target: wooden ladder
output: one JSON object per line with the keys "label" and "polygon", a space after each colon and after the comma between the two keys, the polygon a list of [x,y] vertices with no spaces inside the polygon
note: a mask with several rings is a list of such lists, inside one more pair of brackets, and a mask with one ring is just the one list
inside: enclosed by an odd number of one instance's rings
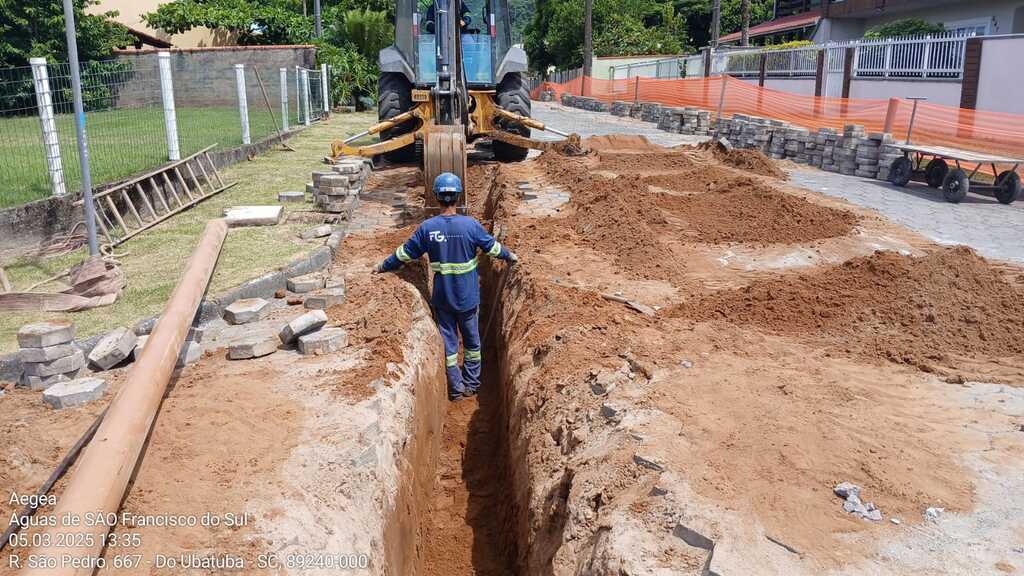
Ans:
{"label": "wooden ladder", "polygon": [[[190,156],[115,185],[94,195],[95,210],[97,227],[106,239],[105,246],[109,248],[119,245],[175,215],[237,184],[237,182],[225,183],[209,156],[209,151],[214,148],[214,144]],[[80,199],[75,205],[83,204]]]}

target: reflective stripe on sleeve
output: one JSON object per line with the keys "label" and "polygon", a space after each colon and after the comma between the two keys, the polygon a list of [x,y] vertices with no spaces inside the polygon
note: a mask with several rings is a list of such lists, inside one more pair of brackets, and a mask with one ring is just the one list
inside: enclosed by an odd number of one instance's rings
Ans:
{"label": "reflective stripe on sleeve", "polygon": [[443,275],[459,275],[471,272],[477,268],[477,258],[473,258],[471,261],[463,263],[431,263],[431,269],[435,272],[441,273]]}
{"label": "reflective stripe on sleeve", "polygon": [[491,257],[496,257],[500,255],[502,248],[501,244],[497,241],[495,241],[491,249],[486,254]]}
{"label": "reflective stripe on sleeve", "polygon": [[410,256],[405,252],[404,245],[401,245],[396,249],[395,254],[396,258],[402,262],[407,263],[412,260]]}

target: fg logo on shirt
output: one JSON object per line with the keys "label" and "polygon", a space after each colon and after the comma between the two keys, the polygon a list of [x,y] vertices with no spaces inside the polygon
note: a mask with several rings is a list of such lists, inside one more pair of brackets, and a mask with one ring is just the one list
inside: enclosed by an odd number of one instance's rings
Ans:
{"label": "fg logo on shirt", "polygon": [[446,238],[443,231],[436,230],[434,231],[430,231],[429,236],[430,241],[442,242],[446,242]]}

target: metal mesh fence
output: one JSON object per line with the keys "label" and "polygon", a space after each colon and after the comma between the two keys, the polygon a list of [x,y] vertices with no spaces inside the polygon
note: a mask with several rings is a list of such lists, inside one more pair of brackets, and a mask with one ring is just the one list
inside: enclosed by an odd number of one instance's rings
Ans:
{"label": "metal mesh fence", "polygon": [[[55,195],[79,193],[81,184],[69,64],[36,62],[31,66],[0,70],[0,183],[0,209]],[[214,143],[225,149],[244,144],[242,110],[248,120],[248,142],[257,142],[284,127],[285,116],[290,130],[305,123],[307,92],[305,81],[307,76],[310,123],[325,117],[321,71],[287,67],[283,77],[280,68],[245,66],[240,72],[231,66],[211,67],[190,67],[190,77],[173,76],[176,128],[182,158]],[[82,63],[81,71],[90,167],[94,186],[100,187],[166,163],[170,157],[159,64],[157,59],[134,61],[118,60]],[[238,89],[240,83],[245,93],[243,108]]]}

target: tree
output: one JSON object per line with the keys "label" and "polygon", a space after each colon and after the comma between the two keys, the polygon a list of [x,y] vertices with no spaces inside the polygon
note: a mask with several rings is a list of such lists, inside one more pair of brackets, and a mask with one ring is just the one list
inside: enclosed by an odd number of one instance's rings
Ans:
{"label": "tree", "polygon": [[[31,57],[45,57],[54,62],[67,61],[67,53],[62,0],[20,0],[16,2],[0,2],[0,67],[27,66]],[[125,27],[111,19],[118,14],[115,10],[97,14],[85,14],[86,7],[96,4],[99,0],[74,0],[73,5],[78,36],[77,42],[80,60],[84,62],[109,57],[114,49],[134,44],[134,38]]]}
{"label": "tree", "polygon": [[945,27],[941,24],[931,23],[921,19],[915,18],[908,18],[894,21],[874,27],[865,33],[864,38],[869,39],[877,39],[906,36],[919,35],[937,34],[945,32]]}
{"label": "tree", "polygon": [[340,46],[350,42],[365,57],[372,60],[376,60],[378,53],[384,48],[393,43],[395,31],[385,11],[372,11],[368,9],[354,9],[343,13],[340,17],[340,21],[333,22],[333,28],[331,36],[334,44]]}
{"label": "tree", "polygon": [[[712,16],[712,0],[673,0],[672,3],[677,13],[685,15],[688,36],[691,42],[690,48],[695,49],[710,45],[710,31]],[[720,24],[722,36],[742,30],[742,17],[741,0],[721,0],[721,20]],[[750,24],[755,25],[771,19],[773,12],[773,0],[750,0]]]}
{"label": "tree", "polygon": [[749,46],[750,8],[751,10],[750,0],[741,0],[741,46]]}
{"label": "tree", "polygon": [[[663,0],[594,0],[593,11],[594,55],[628,55],[658,53],[678,53],[688,42],[686,22],[673,7]],[[551,66],[562,68],[579,67],[583,61],[583,26],[584,12],[582,0],[537,0],[537,9],[532,23],[527,27],[525,46],[533,68],[543,70]]]}
{"label": "tree", "polygon": [[268,44],[295,44],[309,42],[313,37],[313,22],[311,17],[305,17],[296,10],[296,4],[290,0],[268,0],[262,1],[240,0],[176,0],[159,5],[158,10],[143,15],[143,19],[150,27],[162,30],[170,34],[177,34],[201,27],[226,30],[237,34],[239,44],[247,45]]}

